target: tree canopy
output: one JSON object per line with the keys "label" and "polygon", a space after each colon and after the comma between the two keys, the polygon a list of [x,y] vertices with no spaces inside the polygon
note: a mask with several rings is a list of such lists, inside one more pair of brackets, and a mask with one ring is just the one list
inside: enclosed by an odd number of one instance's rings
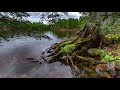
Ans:
{"label": "tree canopy", "polygon": [[[67,12],[40,12],[36,13],[40,16],[41,23],[43,20],[47,20],[49,23],[53,23],[59,19],[60,19],[61,16],[65,14],[67,15]],[[30,13],[28,12],[0,12],[0,16],[1,18],[10,19],[19,20],[20,21],[24,19],[25,18],[30,16]]]}
{"label": "tree canopy", "polygon": [[114,22],[120,18],[120,12],[80,12],[81,15],[82,13],[82,17],[87,17],[88,23],[93,23],[97,25],[102,25],[102,23],[106,21],[107,20],[108,20],[113,23]]}

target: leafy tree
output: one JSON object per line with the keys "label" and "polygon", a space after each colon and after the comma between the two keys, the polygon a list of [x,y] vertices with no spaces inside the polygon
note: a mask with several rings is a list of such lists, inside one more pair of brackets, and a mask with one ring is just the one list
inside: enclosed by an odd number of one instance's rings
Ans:
{"label": "leafy tree", "polygon": [[3,18],[11,20],[21,20],[25,17],[31,16],[26,12],[0,12],[0,17]]}
{"label": "leafy tree", "polygon": [[80,12],[81,15],[82,13],[82,17],[88,17],[88,23],[91,23],[96,25],[99,26],[103,25],[103,23],[107,20],[109,20],[109,22],[113,23],[118,19],[120,18],[120,12]]}

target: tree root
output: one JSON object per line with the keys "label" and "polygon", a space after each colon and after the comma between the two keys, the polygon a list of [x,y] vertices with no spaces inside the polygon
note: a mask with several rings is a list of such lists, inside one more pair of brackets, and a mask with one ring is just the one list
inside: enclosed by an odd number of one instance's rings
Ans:
{"label": "tree root", "polygon": [[[75,38],[71,40],[64,41],[60,43],[57,43],[53,45],[49,48],[49,52],[51,53],[50,58],[51,58],[49,62],[51,63],[54,62],[59,61],[66,62],[72,69],[75,66],[79,67],[79,69],[81,68],[88,72],[92,72],[94,74],[90,74],[97,77],[98,77],[92,67],[95,67],[96,65],[101,63],[101,59],[100,58],[96,59],[96,57],[100,57],[98,53],[98,51],[95,56],[88,52],[88,49],[95,48],[101,49],[103,46],[110,45],[111,43],[107,41],[104,35],[102,33],[101,35],[100,29],[99,29],[94,26],[86,26],[81,30],[80,30],[76,37],[77,38]],[[64,56],[68,57],[67,58],[63,59],[60,58]],[[78,69],[77,72],[79,72]],[[89,76],[90,75],[86,76],[89,77]],[[73,48],[74,46],[74,50]],[[92,77],[91,75],[90,77]],[[91,70],[88,70],[89,69]]]}

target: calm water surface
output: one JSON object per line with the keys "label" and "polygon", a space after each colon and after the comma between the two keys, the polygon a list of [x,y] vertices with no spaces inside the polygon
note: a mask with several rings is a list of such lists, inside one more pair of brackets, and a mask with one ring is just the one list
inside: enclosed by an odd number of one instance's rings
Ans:
{"label": "calm water surface", "polygon": [[[41,59],[41,56],[42,52],[48,48],[53,44],[57,42],[60,42],[61,40],[75,36],[75,32],[69,32],[55,33],[50,31],[43,34],[47,35],[53,39],[54,40],[48,41],[50,40],[44,39],[38,40],[32,37],[27,36],[23,36],[11,38],[9,38],[9,41],[0,40],[0,78],[72,78],[74,77],[69,66],[66,66],[60,62],[56,62],[51,64],[47,64],[44,60]],[[41,64],[37,63],[30,62],[24,58],[34,58],[41,61]]]}

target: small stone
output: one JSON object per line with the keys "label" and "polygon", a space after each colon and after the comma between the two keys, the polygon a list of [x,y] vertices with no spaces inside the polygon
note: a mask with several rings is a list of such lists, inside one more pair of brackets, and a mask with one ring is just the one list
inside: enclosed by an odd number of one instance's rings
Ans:
{"label": "small stone", "polygon": [[97,66],[95,70],[99,75],[100,71],[98,67]]}
{"label": "small stone", "polygon": [[113,68],[110,72],[113,77],[116,76],[116,72]]}
{"label": "small stone", "polygon": [[105,67],[107,71],[109,71],[115,68],[115,63],[113,62],[108,62]]}
{"label": "small stone", "polygon": [[68,56],[64,56],[60,59],[66,59],[67,57]]}

